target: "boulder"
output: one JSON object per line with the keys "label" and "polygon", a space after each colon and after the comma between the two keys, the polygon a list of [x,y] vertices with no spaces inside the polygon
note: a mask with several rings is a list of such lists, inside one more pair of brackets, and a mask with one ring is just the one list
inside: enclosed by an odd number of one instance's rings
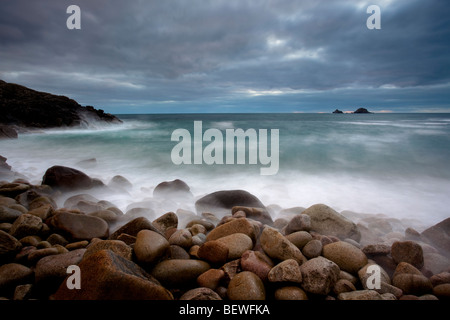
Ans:
{"label": "boulder", "polygon": [[270,257],[274,259],[282,260],[293,259],[299,263],[300,265],[306,261],[306,259],[298,248],[279,232],[275,229],[271,227],[266,226],[261,234],[260,239],[261,246],[265,253]]}
{"label": "boulder", "polygon": [[338,241],[325,245],[323,248],[323,256],[328,259],[334,262],[338,265],[340,269],[346,271],[350,273],[356,274],[358,271],[360,269],[367,264],[368,260],[365,254],[360,249],[349,243],[342,241]]}
{"label": "boulder", "polygon": [[248,236],[242,233],[236,233],[214,240],[225,245],[228,249],[228,255],[227,259],[230,260],[241,258],[244,252],[253,248],[253,244],[252,239]]}
{"label": "boulder", "polygon": [[315,204],[301,213],[308,215],[311,220],[311,229],[321,234],[329,236],[336,236],[342,240],[349,238],[359,242],[361,238],[361,234],[356,224],[331,208],[323,204]]}
{"label": "boulder", "polygon": [[307,261],[300,266],[301,271],[302,275],[302,288],[306,291],[315,294],[323,295],[327,295],[331,291],[338,280],[340,271],[339,266],[333,262],[321,256],[314,258]]}
{"label": "boulder", "polygon": [[159,230],[162,234],[166,234],[166,231],[172,228],[177,228],[178,226],[178,218],[176,214],[172,212],[169,212],[165,214],[152,221],[152,225]]}
{"label": "boulder", "polygon": [[218,226],[208,233],[206,240],[208,241],[212,240],[216,240],[223,237],[236,233],[241,233],[245,234],[251,238],[253,242],[256,242],[257,234],[254,225],[250,221],[245,218],[237,218]]}
{"label": "boulder", "polygon": [[309,215],[303,214],[299,214],[295,216],[294,216],[287,225],[285,229],[285,234],[288,235],[295,232],[300,231],[309,231],[311,228],[311,220]]}
{"label": "boulder", "polygon": [[118,240],[101,240],[95,239],[87,248],[86,252],[84,254],[83,259],[87,258],[91,255],[101,250],[109,250],[122,257],[129,260],[132,260],[132,248],[122,241]]}
{"label": "boulder", "polygon": [[86,250],[87,249],[77,249],[66,253],[47,256],[39,260],[36,265],[35,274],[35,282],[38,287],[39,291],[43,291],[47,293],[54,293],[58,288],[62,282],[67,276],[67,268],[71,265],[78,265],[81,261]]}
{"label": "boulder", "polygon": [[281,262],[272,268],[268,274],[268,278],[270,282],[285,282],[302,283],[302,273],[298,264],[294,259],[288,259]]}
{"label": "boulder", "polygon": [[76,169],[71,168],[63,166],[53,166],[46,171],[43,177],[42,184],[61,189],[66,190],[89,189],[97,185],[96,184],[93,179],[88,176],[84,173]]}
{"label": "boulder", "polygon": [[78,240],[89,240],[93,238],[107,238],[109,234],[109,227],[106,221],[98,217],[72,213],[64,211],[62,211],[50,218],[49,224],[53,227],[69,237],[75,241]]}
{"label": "boulder", "polygon": [[423,267],[424,265],[423,249],[419,244],[410,240],[405,241],[397,241],[392,244],[391,249],[391,256],[397,264],[401,262],[406,262],[414,266],[419,269]]}
{"label": "boulder", "polygon": [[159,234],[153,231],[144,229],[138,232],[135,244],[134,245],[134,252],[138,261],[146,265],[150,264],[155,263],[164,255],[169,248],[169,243],[166,238]]}
{"label": "boulder", "polygon": [[109,238],[113,240],[118,238],[121,234],[127,234],[135,237],[138,233],[140,231],[144,229],[146,229],[151,230],[160,234],[164,236],[160,230],[154,226],[153,225],[147,218],[143,217],[139,217],[130,221],[118,229],[113,233],[111,234]]}
{"label": "boulder", "polygon": [[229,249],[225,244],[216,240],[212,240],[204,243],[198,250],[197,254],[199,258],[207,261],[214,264],[222,264],[226,262],[228,258]]}
{"label": "boulder", "polygon": [[14,237],[8,233],[2,230],[0,230],[0,262],[7,260],[19,251],[22,247],[22,243]]}
{"label": "boulder", "polygon": [[33,281],[34,272],[32,269],[20,264],[16,263],[8,263],[0,266],[0,295],[12,293],[13,290],[17,285],[22,284],[29,283]]}
{"label": "boulder", "polygon": [[266,212],[259,217],[254,217],[254,219],[265,223],[272,220],[264,205],[257,197],[246,191],[242,190],[226,190],[224,191],[218,191],[207,195],[197,200],[195,204],[196,210],[198,214],[205,212],[211,212],[217,215],[222,216],[230,213],[233,207],[239,207],[237,206],[256,208],[261,208]]}
{"label": "boulder", "polygon": [[420,295],[432,292],[433,287],[430,280],[426,277],[422,275],[406,273],[402,273],[394,276],[392,282],[394,286],[402,290],[404,294]]}
{"label": "boulder", "polygon": [[207,262],[199,260],[174,259],[162,261],[155,266],[151,272],[152,275],[165,286],[170,287],[188,286],[196,281],[196,280],[201,274],[210,269],[210,266]]}
{"label": "boulder", "polygon": [[14,222],[10,230],[10,234],[16,238],[20,239],[21,238],[30,235],[37,235],[41,230],[43,226],[42,219],[36,216],[28,214],[21,214]]}
{"label": "boulder", "polygon": [[228,286],[227,295],[230,300],[265,300],[266,294],[264,285],[261,279],[255,274],[249,271],[244,271],[239,273],[235,276],[231,280]]}
{"label": "boulder", "polygon": [[162,182],[156,186],[153,192],[153,196],[156,198],[173,198],[176,200],[180,198],[192,198],[193,196],[188,185],[183,181],[179,179],[174,180]]}
{"label": "boulder", "polygon": [[66,282],[68,280],[63,281],[57,292],[52,296],[57,300],[172,300],[173,296],[170,292],[160,285],[158,281],[148,274],[134,262],[117,255],[109,250],[100,250],[82,261],[79,265],[81,276],[81,289],[68,289]]}
{"label": "boulder", "polygon": [[421,236],[431,244],[444,251],[448,255],[450,255],[450,218],[446,218],[440,222],[430,227],[422,232]]}
{"label": "boulder", "polygon": [[254,273],[260,277],[264,281],[268,281],[268,275],[270,271],[274,266],[274,264],[270,258],[262,252],[258,251],[247,250],[241,257],[240,262],[241,267],[243,271],[250,271]]}

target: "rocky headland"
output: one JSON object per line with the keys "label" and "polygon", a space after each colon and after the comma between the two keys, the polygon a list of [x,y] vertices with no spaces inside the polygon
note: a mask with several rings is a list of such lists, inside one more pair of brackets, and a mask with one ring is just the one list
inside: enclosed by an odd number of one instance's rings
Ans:
{"label": "rocky headland", "polygon": [[[82,172],[71,168],[55,166],[48,169],[39,185],[33,185],[24,179],[0,182],[0,298],[19,300],[37,299],[42,300],[227,300],[438,300],[450,298],[450,217],[419,232],[404,221],[383,216],[336,211],[327,205],[317,204],[307,208],[282,208],[276,205],[265,206],[262,201],[244,190],[224,190],[195,198],[186,182],[179,180],[161,182],[154,190],[152,197],[156,199],[183,197],[195,201],[197,212],[180,211],[158,213],[156,219],[146,214],[145,208],[136,208],[124,213],[112,203],[92,196],[92,191],[99,188],[119,192],[133,184],[119,175],[107,183],[91,178]],[[70,269],[77,265],[81,274],[80,287],[74,287]],[[371,277],[374,265],[380,272],[379,288],[373,289]],[[0,158],[0,169],[4,172],[11,171],[6,158]]]}
{"label": "rocky headland", "polygon": [[97,122],[108,123],[119,123],[122,121],[115,116],[90,106],[82,106],[74,100],[64,96],[53,95],[49,93],[36,91],[26,87],[16,84],[10,83],[0,80],[0,138],[16,138],[19,131],[27,130],[53,128],[76,127],[88,126],[93,123]]}

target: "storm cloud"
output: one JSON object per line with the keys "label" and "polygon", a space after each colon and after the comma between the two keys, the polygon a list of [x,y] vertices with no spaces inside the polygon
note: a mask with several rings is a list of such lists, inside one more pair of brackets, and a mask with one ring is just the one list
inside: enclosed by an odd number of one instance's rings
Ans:
{"label": "storm cloud", "polygon": [[[442,0],[306,1],[243,1],[223,0],[155,1],[131,0],[62,1],[48,0],[32,1],[0,1],[0,79],[21,84],[35,89],[69,96],[82,104],[90,104],[114,113],[187,112],[329,112],[333,109],[353,110],[357,107],[366,107],[374,111],[415,112],[450,111],[450,6]],[[67,6],[75,4],[81,8],[81,30],[70,30],[66,28]],[[370,30],[366,27],[367,7],[373,3],[381,8],[381,30]]]}

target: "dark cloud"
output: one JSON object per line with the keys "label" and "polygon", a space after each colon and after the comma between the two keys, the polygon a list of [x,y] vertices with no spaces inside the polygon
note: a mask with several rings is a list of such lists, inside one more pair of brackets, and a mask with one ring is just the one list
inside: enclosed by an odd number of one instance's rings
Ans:
{"label": "dark cloud", "polygon": [[[184,1],[100,0],[56,1],[48,0],[32,1],[0,1],[0,78],[29,86],[38,90],[68,95],[83,104],[93,104],[112,112],[284,111],[326,111],[335,106],[371,106],[376,109],[391,109],[395,111],[450,110],[449,101],[450,71],[450,8],[444,1],[394,0],[364,1],[253,1]],[[72,4],[80,5],[82,13],[82,30],[67,30],[66,25],[66,8]],[[370,3],[381,6],[382,30],[366,29],[367,7]]]}

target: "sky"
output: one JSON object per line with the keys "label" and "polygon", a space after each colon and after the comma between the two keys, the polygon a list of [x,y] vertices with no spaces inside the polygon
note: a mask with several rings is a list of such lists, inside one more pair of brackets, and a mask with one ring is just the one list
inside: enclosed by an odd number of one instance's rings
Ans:
{"label": "sky", "polygon": [[[139,113],[312,112],[353,111],[363,106],[373,112],[450,112],[450,3],[445,0],[318,0],[312,1],[290,0],[269,1],[259,0],[69,0],[0,0],[0,79],[50,93],[68,96],[83,105],[90,105],[114,114]],[[372,15],[366,11],[369,5],[379,5],[381,29],[367,29],[366,21]],[[66,23],[72,14],[66,12],[69,5],[79,5],[81,29],[68,29]]]}

